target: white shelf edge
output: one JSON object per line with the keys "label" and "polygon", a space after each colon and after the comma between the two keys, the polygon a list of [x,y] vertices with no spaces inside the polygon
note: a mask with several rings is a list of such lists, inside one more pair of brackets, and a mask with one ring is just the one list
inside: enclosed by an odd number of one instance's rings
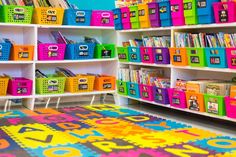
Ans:
{"label": "white shelf edge", "polygon": [[152,63],[154,64],[142,63],[128,62],[119,62],[120,64],[133,65],[143,66],[158,67],[171,68],[171,65],[170,64],[166,65],[168,64],[156,64]]}
{"label": "white shelf edge", "polygon": [[164,107],[167,108],[181,111],[195,114],[209,117],[218,119],[225,120],[233,122],[236,122],[236,119],[234,119],[224,116],[219,116],[211,114],[204,112],[200,112],[194,111],[187,109],[176,108],[169,105],[165,105],[157,103],[153,101],[154,102],[147,101],[140,98],[134,98],[129,96],[119,95],[119,96],[130,99],[135,100],[146,103],[152,104],[158,106]]}
{"label": "white shelf edge", "polygon": [[0,100],[3,99],[22,99],[29,98],[33,98],[33,95],[25,96],[17,96],[8,95],[4,96],[0,96]]}
{"label": "white shelf edge", "polygon": [[96,62],[105,62],[116,61],[117,59],[118,58],[114,58],[110,59],[97,59],[83,60],[57,60],[53,61],[55,60],[49,61],[35,61],[36,64],[50,64],[48,63],[52,64],[56,64],[60,63],[58,64],[62,63],[60,64],[67,63],[81,63]]}
{"label": "white shelf edge", "polygon": [[119,30],[116,32],[121,33],[128,33],[137,32],[141,32],[156,31],[160,31],[164,30],[162,31],[167,30],[168,31],[169,29],[170,31],[172,27],[158,27],[156,28],[151,28],[137,29],[122,30]]}
{"label": "white shelf edge", "polygon": [[49,28],[64,29],[69,29],[67,28],[72,29],[85,29],[100,30],[115,30],[114,27],[97,26],[80,26],[64,25],[35,25],[39,28]]}
{"label": "white shelf edge", "polygon": [[33,61],[0,61],[0,64],[32,64],[35,62]]}

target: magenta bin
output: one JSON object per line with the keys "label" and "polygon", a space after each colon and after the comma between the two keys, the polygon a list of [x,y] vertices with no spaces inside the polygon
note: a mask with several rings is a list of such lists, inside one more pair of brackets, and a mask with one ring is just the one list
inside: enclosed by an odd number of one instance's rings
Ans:
{"label": "magenta bin", "polygon": [[236,48],[226,48],[226,52],[228,65],[228,68],[232,69],[236,69]]}
{"label": "magenta bin", "polygon": [[184,11],[183,0],[170,0],[171,9],[171,13],[172,21],[173,26],[180,26],[185,25]]}
{"label": "magenta bin", "polygon": [[226,109],[226,113],[227,117],[234,118],[236,118],[236,99],[235,98],[225,97]]}
{"label": "magenta bin", "polygon": [[122,8],[121,9],[121,15],[122,19],[123,29],[128,30],[126,29],[131,29],[130,13],[130,11],[128,7],[124,7]]}
{"label": "magenta bin", "polygon": [[9,80],[8,90],[8,93],[14,96],[30,95],[32,94],[32,80],[27,79],[22,77],[15,77]]}
{"label": "magenta bin", "polygon": [[140,93],[141,97],[143,100],[152,101],[154,100],[153,89],[153,87],[152,86],[140,84]]}
{"label": "magenta bin", "polygon": [[168,89],[169,97],[170,105],[177,108],[181,108],[183,109],[187,108],[186,97],[186,96],[184,91],[180,91],[173,88],[169,88],[171,89]]}
{"label": "magenta bin", "polygon": [[217,3],[213,3],[214,12],[215,20],[216,23],[226,23],[235,22],[236,20],[236,2],[215,2]]}
{"label": "magenta bin", "polygon": [[92,12],[91,25],[94,26],[101,26],[114,27],[114,16],[112,11],[95,10],[93,11]]}
{"label": "magenta bin", "polygon": [[141,59],[143,63],[154,63],[153,48],[151,47],[140,47]]}
{"label": "magenta bin", "polygon": [[67,44],[38,44],[38,60],[64,60],[66,45]]}
{"label": "magenta bin", "polygon": [[148,3],[149,11],[149,17],[151,25],[151,27],[159,27],[161,26],[160,19],[159,10],[159,6],[157,2],[151,2],[153,3]]}
{"label": "magenta bin", "polygon": [[170,64],[170,56],[169,49],[167,48],[166,48],[157,47],[153,48],[154,59],[156,64]]}

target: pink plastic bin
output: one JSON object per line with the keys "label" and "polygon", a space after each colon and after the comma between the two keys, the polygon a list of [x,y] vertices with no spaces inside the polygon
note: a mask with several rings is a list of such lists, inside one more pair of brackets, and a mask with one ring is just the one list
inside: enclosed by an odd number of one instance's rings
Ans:
{"label": "pink plastic bin", "polygon": [[9,80],[8,90],[8,93],[14,96],[30,95],[31,95],[32,91],[32,80],[27,79],[22,77],[15,77]]}
{"label": "pink plastic bin", "polygon": [[225,97],[226,109],[226,115],[231,118],[236,118],[236,99],[228,97]]}
{"label": "pink plastic bin", "polygon": [[150,101],[154,101],[153,88],[152,86],[140,84],[140,94],[142,99],[145,100]]}
{"label": "pink plastic bin", "polygon": [[173,88],[169,88],[171,89],[168,89],[169,95],[170,105],[177,108],[181,108],[183,109],[187,108],[186,97],[186,96],[184,91],[180,91]]}
{"label": "pink plastic bin", "polygon": [[154,63],[154,57],[153,48],[151,47],[140,47],[141,59],[143,63]]}
{"label": "pink plastic bin", "polygon": [[226,23],[235,22],[236,20],[236,2],[215,2],[217,3],[213,3],[214,12],[215,20],[216,23]]}
{"label": "pink plastic bin", "polygon": [[38,44],[38,60],[64,60],[65,52],[66,48],[66,44]]}
{"label": "pink plastic bin", "polygon": [[236,69],[236,48],[226,48],[226,52],[228,65],[228,68],[232,69]]}
{"label": "pink plastic bin", "polygon": [[122,19],[123,29],[127,30],[125,29],[131,29],[130,15],[130,11],[128,7],[125,7],[121,8],[121,15]]}
{"label": "pink plastic bin", "polygon": [[104,11],[98,10],[100,11],[95,10],[93,11],[92,12],[91,25],[94,26],[104,26],[113,27],[114,25],[113,12],[111,11]]}
{"label": "pink plastic bin", "polygon": [[170,0],[171,10],[172,22],[173,26],[180,26],[185,25],[185,21],[184,14],[183,9],[184,11],[183,0]]}

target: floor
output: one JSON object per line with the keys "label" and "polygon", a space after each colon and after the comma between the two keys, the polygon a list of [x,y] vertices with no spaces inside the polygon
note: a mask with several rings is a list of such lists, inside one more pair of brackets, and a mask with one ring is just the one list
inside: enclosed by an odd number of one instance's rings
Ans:
{"label": "floor", "polygon": [[[192,126],[169,119],[170,116],[162,115],[160,113],[156,116],[137,111],[144,107],[140,105],[129,106],[129,108],[123,108],[113,105],[99,104],[95,105],[61,108],[58,110],[50,108],[48,109],[38,109],[31,111],[26,109],[13,111],[5,113],[1,112],[0,127],[0,157],[83,157],[208,157],[218,157],[223,156],[228,157],[232,157],[236,156],[236,138],[228,136],[229,134],[220,134],[220,131],[210,131],[207,129],[203,129],[197,125]],[[156,113],[153,108],[149,106],[144,106],[147,112],[151,111]],[[161,110],[163,115],[165,111]],[[213,130],[213,128],[208,129]]]}

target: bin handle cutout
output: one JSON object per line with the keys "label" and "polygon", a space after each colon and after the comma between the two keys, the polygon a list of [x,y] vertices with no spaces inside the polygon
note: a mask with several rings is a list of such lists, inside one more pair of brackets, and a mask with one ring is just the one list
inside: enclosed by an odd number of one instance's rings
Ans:
{"label": "bin handle cutout", "polygon": [[101,14],[101,16],[105,18],[109,18],[111,16],[110,13],[105,13],[107,12]]}
{"label": "bin handle cutout", "polygon": [[79,50],[88,50],[88,46],[86,45],[80,45],[79,48]]}
{"label": "bin handle cutout", "polygon": [[48,48],[48,50],[53,51],[57,51],[58,50],[58,46],[56,45],[50,45]]}
{"label": "bin handle cutout", "polygon": [[80,78],[79,81],[79,83],[88,83],[88,79],[86,78]]}
{"label": "bin handle cutout", "polygon": [[48,79],[48,84],[51,85],[58,85],[58,80],[56,79],[50,79],[49,81]]}
{"label": "bin handle cutout", "polygon": [[77,11],[76,14],[76,16],[85,16],[86,15],[85,11]]}
{"label": "bin handle cutout", "polygon": [[14,13],[24,13],[25,11],[25,9],[23,8],[14,8]]}
{"label": "bin handle cutout", "polygon": [[1,44],[0,46],[0,50],[2,50],[3,46]]}

